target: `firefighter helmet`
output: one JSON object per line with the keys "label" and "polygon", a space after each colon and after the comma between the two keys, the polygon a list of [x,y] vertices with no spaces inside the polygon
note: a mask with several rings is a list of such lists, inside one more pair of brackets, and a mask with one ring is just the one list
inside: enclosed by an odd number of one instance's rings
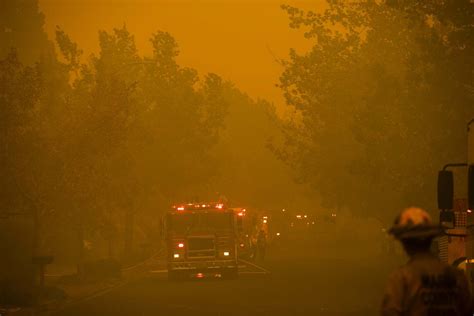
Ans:
{"label": "firefighter helmet", "polygon": [[421,238],[431,238],[443,234],[444,231],[442,226],[433,224],[431,217],[425,210],[415,207],[411,207],[402,211],[395,220],[394,224],[388,232],[398,239]]}

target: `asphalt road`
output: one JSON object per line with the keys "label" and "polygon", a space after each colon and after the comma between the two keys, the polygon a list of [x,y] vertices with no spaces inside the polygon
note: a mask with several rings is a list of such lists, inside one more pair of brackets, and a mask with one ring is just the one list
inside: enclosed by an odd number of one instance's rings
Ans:
{"label": "asphalt road", "polygon": [[241,315],[359,315],[364,316],[377,315],[384,283],[389,270],[386,262],[379,258],[346,258],[343,252],[326,249],[316,244],[307,243],[303,245],[291,245],[276,247],[268,250],[268,258],[258,264],[272,273],[268,274],[261,269],[245,264],[238,280],[209,279],[177,282],[168,281],[161,261],[155,262],[144,276],[129,282],[108,292],[62,310],[59,315],[81,316],[88,315],[118,316],[125,315],[204,315],[208,316]]}

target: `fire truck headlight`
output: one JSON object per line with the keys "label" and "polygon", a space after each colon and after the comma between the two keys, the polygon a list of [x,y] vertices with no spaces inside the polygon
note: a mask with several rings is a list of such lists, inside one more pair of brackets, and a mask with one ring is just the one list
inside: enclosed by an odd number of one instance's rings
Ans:
{"label": "fire truck headlight", "polygon": [[174,254],[173,258],[174,257],[176,259],[180,257],[180,255],[178,254]]}
{"label": "fire truck headlight", "polygon": [[226,251],[222,254],[225,256],[229,256],[231,254],[227,251]]}

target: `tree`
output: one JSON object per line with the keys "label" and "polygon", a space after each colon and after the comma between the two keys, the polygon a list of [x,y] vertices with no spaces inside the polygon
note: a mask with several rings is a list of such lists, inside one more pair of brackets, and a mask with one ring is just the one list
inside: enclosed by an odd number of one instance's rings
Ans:
{"label": "tree", "polygon": [[473,10],[467,3],[429,1],[419,5],[409,1],[356,2],[328,1],[328,8],[323,12],[304,11],[288,6],[283,7],[289,13],[291,27],[306,28],[305,36],[314,42],[313,48],[305,54],[290,53],[290,60],[285,62],[285,70],[279,81],[288,104],[298,110],[299,118],[286,126],[287,142],[282,155],[321,196],[325,206],[332,208],[348,207],[358,214],[376,216],[388,222],[400,208],[416,203],[431,208],[435,202],[434,191],[436,170],[447,161],[463,160],[464,121],[468,113],[472,114],[472,71],[466,69],[458,60],[468,61],[468,57],[472,52],[472,25],[468,22]]}
{"label": "tree", "polygon": [[[187,198],[208,181],[205,174],[210,168],[208,150],[217,140],[218,131],[222,126],[220,118],[225,112],[225,104],[220,102],[221,79],[216,75],[208,75],[199,86],[196,70],[181,67],[176,63],[177,45],[169,33],[156,32],[151,39],[154,51],[152,58],[141,58],[136,49],[133,37],[124,26],[109,33],[99,32],[100,51],[98,56],[92,56],[90,63],[82,63],[77,45],[61,30],[57,30],[57,39],[64,61],[63,65],[74,79],[64,107],[68,110],[61,122],[55,122],[54,126],[67,125],[67,132],[60,133],[57,140],[62,168],[64,194],[74,208],[71,213],[77,224],[79,253],[83,253],[83,242],[86,234],[94,234],[96,230],[112,239],[112,231],[123,231],[123,258],[127,259],[131,256],[137,214],[144,211],[146,201],[157,195],[165,197],[167,206],[179,198]],[[152,218],[157,218],[156,213],[152,211]],[[109,253],[112,244],[109,239]]]}
{"label": "tree", "polygon": [[52,53],[52,45],[48,40],[46,33],[43,28],[44,22],[44,15],[39,11],[38,4],[38,0],[5,0],[1,2],[0,17],[0,58],[5,58],[9,53],[12,48],[16,49],[19,57],[19,60],[29,65],[33,64],[38,61],[41,55]]}
{"label": "tree", "polygon": [[35,180],[30,173],[35,173],[29,166],[35,159],[40,159],[37,129],[37,125],[33,124],[35,113],[41,94],[41,80],[36,68],[24,66],[19,60],[15,50],[12,50],[6,58],[0,61],[0,102],[1,106],[0,141],[2,148],[0,155],[2,174],[2,191],[0,195],[3,207],[1,212],[12,213],[29,211],[31,207],[30,200],[35,200],[36,194],[30,190],[32,186],[30,182]]}
{"label": "tree", "polygon": [[[136,69],[128,69],[128,65],[140,61],[132,36],[123,28],[114,30],[112,34],[99,32],[100,53],[98,57],[93,57],[90,64],[80,64],[81,52],[63,31],[58,28],[57,35],[58,45],[66,62],[65,67],[76,76],[66,106],[70,110],[65,119],[69,133],[63,133],[64,138],[60,138],[62,159],[64,168],[62,172],[65,191],[70,199],[69,204],[73,206],[72,213],[78,234],[79,263],[83,261],[83,249],[85,234],[93,235],[99,233],[107,236],[110,250],[112,242],[110,232],[117,230],[110,226],[117,222],[111,219],[120,215],[109,211],[114,210],[133,210],[134,193],[133,178],[126,166],[130,161],[125,150],[133,123],[136,107],[134,92],[134,83],[127,79],[136,77]],[[126,215],[123,222],[133,227],[133,221]],[[128,227],[125,235],[130,236]],[[128,252],[129,242],[125,243]]]}

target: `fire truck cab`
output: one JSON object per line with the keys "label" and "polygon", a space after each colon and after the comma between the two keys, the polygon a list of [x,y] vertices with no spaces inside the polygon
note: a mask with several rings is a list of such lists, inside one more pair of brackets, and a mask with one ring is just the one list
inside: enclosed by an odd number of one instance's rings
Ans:
{"label": "fire truck cab", "polygon": [[234,211],[221,203],[193,203],[174,206],[171,210],[166,213],[164,221],[163,234],[167,251],[167,265],[169,278],[173,280],[193,277],[202,278],[207,276],[229,278],[238,278],[238,268],[236,238],[236,227]]}

